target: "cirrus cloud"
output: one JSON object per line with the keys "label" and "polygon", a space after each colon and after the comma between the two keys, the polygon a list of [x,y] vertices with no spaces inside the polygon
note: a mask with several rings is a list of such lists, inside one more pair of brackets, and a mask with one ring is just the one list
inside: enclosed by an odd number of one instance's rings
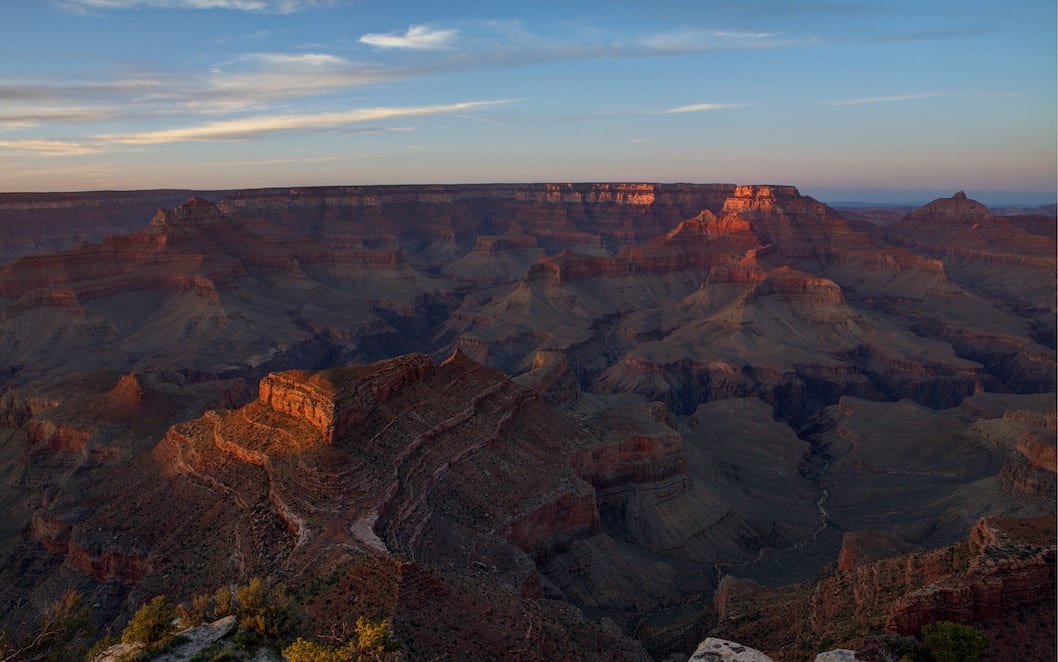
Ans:
{"label": "cirrus cloud", "polygon": [[691,52],[773,48],[809,44],[817,42],[815,36],[801,37],[785,36],[779,33],[761,32],[721,31],[694,29],[681,29],[647,36],[639,41],[641,45],[657,53],[669,53],[673,54]]}
{"label": "cirrus cloud", "polygon": [[457,113],[490,106],[511,103],[513,100],[489,100],[406,107],[376,107],[337,112],[275,115],[259,115],[229,120],[210,122],[188,127],[126,134],[104,134],[96,136],[97,140],[109,143],[133,145],[162,144],[166,143],[241,140],[285,132],[339,129],[360,123],[401,118]]}
{"label": "cirrus cloud", "polygon": [[295,99],[333,93],[345,88],[391,80],[403,76],[402,72],[381,65],[357,62],[326,53],[252,53],[241,56],[234,66],[214,67],[205,79],[203,88],[183,95],[187,108],[202,112],[227,112],[240,110],[280,99]]}
{"label": "cirrus cloud", "polygon": [[679,114],[741,108],[745,107],[745,104],[715,103],[700,103],[695,104],[679,106],[658,111],[654,114]]}
{"label": "cirrus cloud", "polygon": [[411,25],[403,34],[391,33],[366,33],[358,39],[362,43],[384,49],[439,50],[449,48],[458,34],[456,30],[446,29],[434,29],[428,26],[420,25]]}
{"label": "cirrus cloud", "polygon": [[42,156],[75,156],[89,154],[100,151],[100,146],[69,141],[40,139],[20,139],[16,140],[0,140],[0,149],[5,149],[36,153]]}
{"label": "cirrus cloud", "polygon": [[215,9],[245,11],[259,13],[289,14],[315,7],[324,7],[334,5],[333,0],[57,0],[55,4],[62,8],[75,13],[86,13],[92,10],[121,10],[145,8],[168,9],[185,9],[198,10]]}
{"label": "cirrus cloud", "polygon": [[21,128],[34,127],[49,123],[84,122],[93,122],[107,119],[113,115],[113,111],[104,109],[72,108],[33,108],[20,112],[12,112],[0,113],[0,128]]}
{"label": "cirrus cloud", "polygon": [[944,95],[941,93],[934,92],[932,93],[925,93],[870,97],[854,98],[831,101],[826,105],[839,106],[846,106],[908,101],[933,98]]}

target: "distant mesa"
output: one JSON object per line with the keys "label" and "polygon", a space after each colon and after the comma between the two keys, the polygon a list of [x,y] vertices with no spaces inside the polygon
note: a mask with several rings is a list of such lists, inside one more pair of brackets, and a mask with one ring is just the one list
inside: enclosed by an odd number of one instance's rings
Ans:
{"label": "distant mesa", "polygon": [[149,223],[152,228],[163,228],[186,224],[204,225],[223,220],[224,215],[219,207],[215,204],[197,196],[193,196],[173,209],[159,209]]}
{"label": "distant mesa", "polygon": [[971,225],[978,222],[991,220],[994,216],[985,205],[966,196],[965,192],[959,191],[949,198],[939,198],[932,201],[923,207],[911,213],[908,218],[914,221],[966,225]]}
{"label": "distant mesa", "polygon": [[188,190],[145,190],[141,191],[109,191],[54,193],[0,193],[0,265],[23,255],[48,253],[72,248],[83,242],[97,242],[108,236],[128,233],[141,230],[157,209],[171,209],[194,195],[211,199],[219,199],[225,195],[224,191],[200,192]]}

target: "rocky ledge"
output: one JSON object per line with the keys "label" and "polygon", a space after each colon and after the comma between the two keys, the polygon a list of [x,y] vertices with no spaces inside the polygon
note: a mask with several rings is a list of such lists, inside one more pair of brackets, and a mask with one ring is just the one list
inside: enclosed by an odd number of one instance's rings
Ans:
{"label": "rocky ledge", "polygon": [[334,369],[318,373],[295,371],[269,374],[261,380],[259,387],[259,401],[276,411],[292,416],[306,423],[319,431],[325,443],[332,443],[344,434],[350,426],[363,420],[374,407],[390,398],[405,384],[412,381],[421,381],[434,366],[428,355],[415,354],[397,358],[388,362],[377,370],[367,371],[355,368]]}
{"label": "rocky ledge", "polygon": [[[849,541],[839,569],[812,586],[793,586],[768,590],[751,581],[725,577],[715,599],[720,622],[711,634],[749,643],[785,659],[802,659],[821,645],[841,645],[860,650],[868,638],[886,633],[903,636],[917,636],[923,626],[941,620],[972,625],[983,630],[991,642],[985,659],[1013,659],[1023,643],[1008,637],[1010,620],[1034,618],[1022,635],[1050,641],[1053,650],[1053,634],[1046,633],[1054,624],[1055,567],[1056,545],[1054,519],[1052,515],[1033,519],[1013,518],[984,518],[976,524],[967,541],[940,549],[870,560],[870,556],[896,550],[901,546],[883,539],[867,546],[862,537]],[[862,563],[856,563],[855,554],[860,553]]]}

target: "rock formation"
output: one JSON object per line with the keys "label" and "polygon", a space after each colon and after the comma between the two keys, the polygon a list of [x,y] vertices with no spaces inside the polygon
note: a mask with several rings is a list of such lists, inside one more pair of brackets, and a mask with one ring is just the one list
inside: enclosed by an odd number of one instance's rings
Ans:
{"label": "rock formation", "polygon": [[[1038,566],[1015,563],[953,567],[943,553],[985,559],[1006,544],[988,518],[1053,516],[1055,489],[1055,219],[996,215],[963,195],[941,199],[883,225],[852,219],[788,186],[660,184],[507,184],[269,189],[180,197],[140,216],[139,230],[100,238],[121,214],[157,198],[146,193],[0,196],[0,239],[25,219],[53,219],[10,244],[12,261],[0,267],[0,475],[0,503],[9,515],[0,524],[0,622],[19,624],[73,583],[115,624],[154,592],[180,596],[261,574],[296,586],[318,633],[341,624],[340,603],[390,616],[413,656],[577,658],[588,654],[633,659],[692,650],[718,618],[721,632],[783,658],[781,636],[799,638],[807,655],[887,628],[906,633],[935,617],[983,618],[1013,639],[1032,634],[1014,622],[1040,586]],[[894,573],[901,554],[900,593],[876,599],[870,572]],[[774,603],[754,618],[742,607],[764,597]],[[958,547],[976,525],[990,542]],[[60,237],[55,223],[81,217],[86,221]],[[839,595],[851,584],[863,599],[853,607]],[[776,595],[765,587],[803,583]]]}
{"label": "rock formation", "polygon": [[772,658],[752,648],[733,642],[715,638],[707,638],[699,645],[690,658],[691,662],[772,662]]}
{"label": "rock formation", "polygon": [[[205,656],[208,649],[217,642],[227,637],[236,629],[238,618],[234,615],[229,615],[212,622],[194,626],[177,632],[176,636],[180,642],[164,653],[153,657],[159,662],[182,662],[194,659],[198,656]],[[104,650],[90,662],[121,662],[135,656],[146,647],[141,644],[131,644],[119,643]]]}
{"label": "rock formation", "polygon": [[[917,635],[922,626],[940,620],[981,626],[991,642],[986,659],[1009,659],[1027,650],[1044,659],[1054,653],[1055,529],[1052,515],[1034,519],[987,518],[977,523],[967,541],[932,551],[890,557],[852,566],[845,565],[816,584],[769,591],[749,582],[726,581],[718,595],[720,620],[716,634],[751,643],[784,659],[801,659],[815,647],[841,644],[859,650],[872,633],[888,632],[900,635]],[[1024,619],[1030,612],[1036,621],[1020,638],[1007,630],[1007,619]]]}
{"label": "rock formation", "polygon": [[[97,242],[108,236],[133,232],[143,227],[145,221],[159,208],[169,209],[178,205],[196,193],[188,190],[156,190],[62,193],[0,193],[0,265],[23,255],[49,253],[70,249],[83,242]],[[198,194],[215,199],[223,197],[224,191]]]}
{"label": "rock formation", "polygon": [[[615,613],[658,592],[651,574],[638,579],[627,571],[643,560],[635,547],[621,548],[603,530],[600,504],[617,498],[608,491],[630,483],[648,488],[671,479],[686,482],[678,435],[669,428],[614,444],[544,405],[534,392],[458,353],[438,365],[424,355],[409,355],[366,366],[271,374],[261,380],[259,397],[240,409],[213,411],[171,427],[149,455],[136,455],[135,501],[106,500],[99,508],[81,509],[62,498],[34,511],[30,546],[43,545],[45,566],[59,561],[99,595],[119,583],[133,596],[161,591],[185,595],[252,573],[280,573],[317,610],[319,572],[382,563],[393,582],[419,576],[428,585],[385,605],[400,632],[429,652],[433,622],[423,618],[425,606],[454,613],[472,608],[446,591],[479,596],[490,590],[505,594],[487,601],[521,618],[539,619],[544,631],[530,642],[533,647],[559,646],[562,656],[579,656],[581,635],[626,659],[642,657],[639,645],[587,622],[569,605],[578,634],[564,630],[566,619],[526,603],[545,596]],[[127,375],[98,387],[98,407],[106,409],[141,382]],[[583,555],[609,554],[617,574],[595,570],[586,578],[576,574]],[[104,499],[115,484],[108,478],[79,493],[89,504]],[[493,655],[520,640],[523,630],[487,637]],[[628,583],[607,596],[591,584],[622,575]],[[358,579],[350,574],[348,591],[368,592],[377,575]],[[125,462],[104,462],[96,476],[123,473]],[[318,612],[320,632],[343,616]],[[672,573],[662,560],[654,572]]]}

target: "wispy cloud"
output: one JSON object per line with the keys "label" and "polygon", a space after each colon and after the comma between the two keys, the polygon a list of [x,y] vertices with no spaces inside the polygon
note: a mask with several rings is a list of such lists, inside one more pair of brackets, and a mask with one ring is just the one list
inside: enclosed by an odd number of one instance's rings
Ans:
{"label": "wispy cloud", "polygon": [[467,120],[472,121],[494,125],[504,125],[504,122],[465,114],[460,114],[456,117]]}
{"label": "wispy cloud", "polygon": [[408,71],[373,63],[356,62],[324,52],[294,53],[257,52],[245,54],[196,74],[146,76],[110,80],[65,82],[0,81],[0,129],[24,128],[46,124],[102,121],[112,119],[170,119],[174,116],[219,115],[251,111],[266,111],[278,102],[333,95],[358,86],[393,80],[411,75]]}
{"label": "wispy cloud", "polygon": [[772,48],[818,43],[814,36],[800,37],[771,32],[757,31],[685,29],[637,37],[618,36],[601,30],[577,27],[556,35],[548,35],[529,30],[518,20],[464,21],[455,26],[435,26],[413,25],[404,32],[365,34],[358,41],[385,50],[418,51],[429,56],[403,62],[409,76],[429,75],[441,72],[489,67],[517,66],[539,62],[609,58],[641,58],[723,50]]}
{"label": "wispy cloud", "polygon": [[48,83],[29,83],[17,81],[0,81],[0,100],[8,102],[35,101],[52,101],[73,100],[80,101],[111,98],[120,95],[128,95],[166,86],[161,80],[150,78],[131,78],[104,81],[68,83],[64,82]]}
{"label": "wispy cloud", "polygon": [[6,149],[38,153],[42,156],[73,156],[89,154],[100,151],[100,147],[96,145],[56,140],[22,139],[18,140],[0,140],[0,149]]}
{"label": "wispy cloud", "polygon": [[321,68],[342,67],[349,65],[349,61],[341,57],[325,53],[253,53],[242,56],[240,59],[256,61],[282,67],[313,68],[317,69]]}
{"label": "wispy cloud", "polygon": [[109,110],[81,108],[39,108],[29,110],[25,112],[0,112],[0,128],[25,128],[38,126],[47,123],[88,122],[100,121],[112,117],[113,111]]}
{"label": "wispy cloud", "polygon": [[321,163],[341,161],[347,159],[348,155],[328,155],[326,156],[303,157],[245,160],[217,161],[210,161],[210,167],[235,167],[250,166],[273,165],[283,165],[317,163]]}
{"label": "wispy cloud", "polygon": [[464,25],[459,40],[462,51],[456,59],[465,66],[529,63],[543,61],[588,59],[599,58],[630,58],[675,55],[686,53],[761,48],[774,48],[814,43],[818,41],[814,36],[800,37],[771,32],[687,28],[631,38],[617,36],[595,29],[580,29],[558,36],[547,36],[527,30],[520,21],[485,21]]}
{"label": "wispy cloud", "polygon": [[196,112],[228,112],[250,108],[275,100],[301,98],[331,93],[346,88],[391,80],[405,76],[406,72],[376,64],[360,63],[326,53],[251,53],[243,56],[230,65],[212,68],[199,89],[190,94],[182,94],[185,107]]}
{"label": "wispy cloud", "polygon": [[786,36],[778,33],[704,30],[687,28],[648,36],[640,40],[641,45],[653,51],[667,53],[679,53],[716,50],[726,50],[771,48],[814,43],[816,37],[800,37]]}
{"label": "wispy cloud", "polygon": [[997,33],[1003,31],[1003,26],[995,24],[989,25],[970,25],[918,30],[884,35],[873,40],[880,43],[900,43],[954,39],[969,38],[982,36]]}
{"label": "wispy cloud", "polygon": [[895,95],[889,96],[869,97],[835,100],[828,103],[825,105],[838,106],[845,106],[908,101],[939,97],[945,95],[942,93],[919,93],[917,94]]}
{"label": "wispy cloud", "polygon": [[[479,68],[518,66],[535,62],[615,57],[646,57],[700,50],[778,46],[805,42],[769,32],[682,30],[639,39],[616,39],[594,30],[574,32],[557,38],[528,31],[518,21],[479,21],[450,26],[413,25],[401,33],[374,33],[361,36],[359,41],[383,51],[404,50],[412,56],[396,64],[382,54],[349,60],[319,47],[308,52],[255,52],[243,54],[199,72],[176,75],[144,73],[108,81],[0,81],[0,102],[7,106],[3,110],[21,119],[8,121],[9,127],[38,113],[38,107],[67,106],[68,120],[77,121],[75,109],[100,105],[119,110],[116,116],[146,118],[266,111],[277,103],[343,93],[354,87]],[[255,11],[288,11],[327,3],[289,0],[69,0],[96,9],[175,6],[190,8],[223,7]],[[52,118],[58,122],[62,113],[52,110]]]}
{"label": "wispy cloud", "polygon": [[360,37],[359,42],[380,48],[390,49],[436,50],[449,48],[458,34],[456,30],[448,29],[436,29],[422,25],[411,25],[403,34],[395,33],[367,33]]}
{"label": "wispy cloud", "polygon": [[328,113],[273,115],[260,115],[230,120],[205,123],[190,127],[126,134],[106,134],[95,137],[100,141],[119,144],[142,145],[183,142],[241,140],[286,132],[340,129],[355,124],[399,118],[428,116],[437,114],[456,113],[496,105],[510,103],[511,99],[406,107],[380,107]]}
{"label": "wispy cloud", "polygon": [[776,36],[776,33],[768,32],[748,32],[726,31],[716,31],[711,33],[712,35],[719,38],[723,38],[749,40],[759,40],[771,38]]}
{"label": "wispy cloud", "polygon": [[290,14],[309,8],[330,6],[334,4],[333,0],[53,0],[54,4],[68,11],[79,13],[86,13],[92,10],[121,10],[145,8],[205,10],[212,9],[233,10],[260,13]]}
{"label": "wispy cloud", "polygon": [[702,112],[741,108],[746,107],[746,104],[714,103],[700,103],[669,108],[664,110],[656,111],[651,114],[678,114]]}
{"label": "wispy cloud", "polygon": [[[356,57],[337,55],[324,45],[305,51],[272,52],[266,49],[234,56],[199,71],[177,73],[144,71],[91,81],[0,80],[0,129],[2,137],[26,139],[17,147],[9,140],[7,149],[35,150],[41,154],[80,153],[119,144],[145,145],[189,141],[242,140],[288,131],[333,131],[366,132],[371,121],[440,113],[456,113],[470,121],[492,124],[498,121],[471,110],[496,102],[388,107],[381,100],[377,109],[325,112],[362,105],[351,96],[357,87],[489,67],[515,67],[538,62],[610,58],[662,57],[678,53],[739,48],[764,48],[807,42],[767,31],[686,29],[639,38],[617,36],[598,30],[569,25],[559,36],[533,32],[516,21],[465,21],[446,25],[413,24],[402,32],[365,34],[358,39],[365,46]],[[146,8],[217,9],[282,13],[332,4],[317,0],[63,0],[68,4],[94,11]],[[702,103],[632,114],[673,115],[739,108],[744,104]],[[30,127],[56,127],[66,123],[70,129],[31,134]],[[86,134],[78,124],[112,122]],[[302,100],[313,100],[314,108],[297,107]],[[30,142],[30,138],[61,138],[51,141]],[[119,121],[136,129],[117,128]]]}

